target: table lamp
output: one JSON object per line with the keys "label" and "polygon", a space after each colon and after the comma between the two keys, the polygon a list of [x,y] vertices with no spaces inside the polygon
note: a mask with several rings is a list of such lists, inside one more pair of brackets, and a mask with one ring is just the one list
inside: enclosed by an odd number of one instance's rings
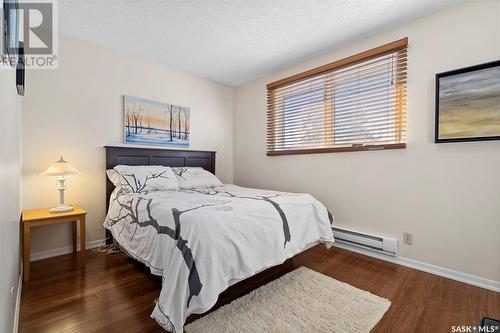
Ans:
{"label": "table lamp", "polygon": [[63,159],[61,155],[60,159],[48,167],[42,174],[46,176],[58,176],[58,188],[60,195],[60,202],[59,206],[50,209],[50,212],[54,213],[58,213],[71,211],[75,208],[65,205],[64,200],[64,193],[66,186],[66,176],[71,175],[78,174],[79,172],[75,167]]}

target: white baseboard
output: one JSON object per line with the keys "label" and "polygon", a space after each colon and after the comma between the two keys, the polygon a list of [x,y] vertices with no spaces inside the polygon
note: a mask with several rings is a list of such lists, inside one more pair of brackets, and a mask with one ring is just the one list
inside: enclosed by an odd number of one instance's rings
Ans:
{"label": "white baseboard", "polygon": [[460,272],[445,268],[403,257],[391,256],[356,247],[351,245],[335,242],[333,246],[350,251],[376,258],[404,266],[454,280],[476,286],[498,292],[500,292],[500,281],[496,281]]}
{"label": "white baseboard", "polygon": [[23,282],[23,269],[22,260],[20,263],[20,274],[18,280],[17,291],[16,295],[15,308],[13,326],[13,333],[18,333],[19,321],[20,312],[21,294]]}
{"label": "white baseboard", "polygon": [[[422,271],[451,279],[469,284],[494,291],[500,292],[500,281],[496,281],[460,272],[407,258],[398,256],[396,257],[383,254],[341,243],[335,241],[334,246],[347,250],[365,255],[408,267]],[[66,254],[72,253],[72,246],[67,246],[65,247],[32,253],[30,261],[34,261],[53,257]],[[105,245],[105,239],[86,242],[86,249],[90,249]],[[19,287],[18,285],[18,297],[20,301],[20,289],[22,286],[22,280],[20,276],[21,282]],[[79,243],[76,249],[80,249]]]}
{"label": "white baseboard", "polygon": [[[72,253],[73,251],[72,245],[64,247],[43,251],[31,253],[30,262],[44,259],[62,255]],[[90,249],[98,247],[105,244],[105,238],[100,240],[92,241],[86,243],[86,249]],[[80,244],[77,244],[77,250],[80,251]]]}

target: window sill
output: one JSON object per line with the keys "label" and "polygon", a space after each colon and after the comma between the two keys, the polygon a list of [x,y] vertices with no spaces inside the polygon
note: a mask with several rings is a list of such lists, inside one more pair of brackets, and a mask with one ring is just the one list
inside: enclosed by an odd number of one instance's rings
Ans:
{"label": "window sill", "polygon": [[304,149],[288,150],[276,151],[268,151],[266,156],[296,155],[303,154],[331,153],[349,152],[366,151],[378,150],[399,149],[406,149],[406,143],[398,143],[396,144],[368,145],[364,146],[346,147],[336,147],[324,148]]}

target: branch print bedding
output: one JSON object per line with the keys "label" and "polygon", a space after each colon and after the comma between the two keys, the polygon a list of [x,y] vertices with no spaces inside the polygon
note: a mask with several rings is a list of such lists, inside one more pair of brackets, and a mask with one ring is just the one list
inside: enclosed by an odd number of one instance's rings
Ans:
{"label": "branch print bedding", "polygon": [[142,193],[152,191],[160,191],[175,190],[179,188],[177,177],[169,167],[157,166],[136,166],[118,165],[111,170],[107,170],[108,177],[116,187],[127,193]]}
{"label": "branch print bedding", "polygon": [[213,174],[207,171],[200,167],[175,167],[171,169],[177,177],[178,182],[181,189],[206,188],[223,185],[221,181]]}
{"label": "branch print bedding", "polygon": [[233,284],[268,268],[282,263],[315,242],[333,242],[331,223],[334,219],[324,206],[310,195],[278,192],[244,188],[232,185],[224,185],[210,188],[174,191],[162,191],[135,193],[127,193],[118,187],[113,193],[104,226],[112,232],[115,239],[132,257],[146,264],[153,274],[162,276],[162,290],[152,315],[163,328],[178,333],[182,333],[185,320],[190,314],[206,312],[215,304],[220,293]]}

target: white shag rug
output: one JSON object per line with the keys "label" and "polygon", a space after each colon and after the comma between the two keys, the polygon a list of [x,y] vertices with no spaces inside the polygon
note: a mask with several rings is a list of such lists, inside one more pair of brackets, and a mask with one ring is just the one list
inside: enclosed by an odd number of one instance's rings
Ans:
{"label": "white shag rug", "polygon": [[201,318],[191,323],[184,328],[187,333],[250,333],[259,332],[300,333],[369,332],[383,316],[391,304],[388,300],[359,289],[304,267],[301,267],[269,283]]}

